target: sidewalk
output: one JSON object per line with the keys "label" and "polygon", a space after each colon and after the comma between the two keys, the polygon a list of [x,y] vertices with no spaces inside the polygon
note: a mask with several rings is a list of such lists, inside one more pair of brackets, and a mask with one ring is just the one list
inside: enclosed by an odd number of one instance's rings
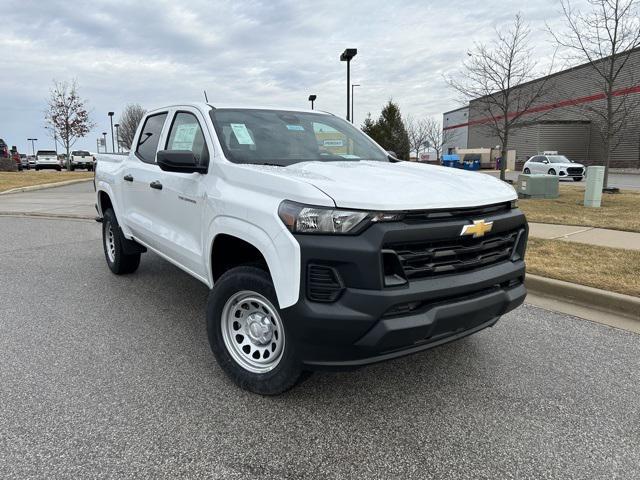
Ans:
{"label": "sidewalk", "polygon": [[574,226],[534,223],[529,223],[530,231],[529,236],[544,239],[555,239],[607,247],[636,250],[640,250],[640,233],[631,232],[580,226]]}

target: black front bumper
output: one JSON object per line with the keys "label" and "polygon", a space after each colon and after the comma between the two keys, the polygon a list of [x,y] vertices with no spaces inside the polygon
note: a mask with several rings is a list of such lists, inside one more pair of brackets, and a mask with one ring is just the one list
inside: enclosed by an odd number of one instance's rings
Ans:
{"label": "black front bumper", "polygon": [[[524,284],[525,266],[523,258],[527,232],[526,220],[518,209],[486,219],[494,221],[494,231],[521,229],[518,251],[511,259],[468,271],[412,280],[403,285],[392,287],[385,286],[383,248],[387,242],[408,239],[455,238],[469,221],[460,220],[414,225],[400,223],[376,224],[357,236],[341,237],[308,235],[297,235],[301,250],[303,272],[299,301],[282,312],[289,331],[296,340],[303,361],[310,369],[352,368],[417,352],[469,335],[494,324],[500,316],[522,304],[526,295]],[[336,301],[329,302],[313,301],[309,298],[306,271],[309,264],[330,266],[339,276],[342,288]],[[402,308],[411,304],[410,310]]]}

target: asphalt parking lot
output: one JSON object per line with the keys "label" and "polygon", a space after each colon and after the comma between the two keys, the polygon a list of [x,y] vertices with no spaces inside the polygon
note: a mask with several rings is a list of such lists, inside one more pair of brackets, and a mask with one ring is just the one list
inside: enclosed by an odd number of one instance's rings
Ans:
{"label": "asphalt parking lot", "polygon": [[92,221],[13,217],[0,218],[0,478],[178,478],[343,479],[356,478],[405,479],[543,479],[640,478],[640,335],[525,305],[503,318],[495,327],[458,342],[414,356],[352,372],[316,374],[299,387],[278,398],[264,398],[239,390],[223,375],[210,352],[205,333],[204,310],[208,288],[151,253],[145,255],[138,273],[121,278],[111,274],[105,265],[100,238],[100,225]]}

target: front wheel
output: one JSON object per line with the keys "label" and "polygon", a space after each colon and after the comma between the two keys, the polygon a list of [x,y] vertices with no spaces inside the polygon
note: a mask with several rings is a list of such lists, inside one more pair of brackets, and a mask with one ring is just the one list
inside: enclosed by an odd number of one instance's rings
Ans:
{"label": "front wheel", "polygon": [[548,172],[549,175],[554,175],[554,176],[556,175],[556,171],[554,169],[550,169]]}
{"label": "front wheel", "polygon": [[104,213],[102,225],[103,239],[103,246],[106,260],[109,267],[112,272],[119,275],[122,274],[132,273],[138,268],[140,261],[140,253],[126,254],[123,248],[123,242],[125,239],[122,233],[113,210],[108,208]]}
{"label": "front wheel", "polygon": [[294,341],[289,336],[282,318],[272,280],[267,272],[256,267],[242,266],[227,271],[216,283],[209,296],[207,311],[207,327],[210,346],[221,368],[238,386],[249,391],[263,395],[275,395],[283,393],[297,384],[303,377],[302,365],[296,354]]}

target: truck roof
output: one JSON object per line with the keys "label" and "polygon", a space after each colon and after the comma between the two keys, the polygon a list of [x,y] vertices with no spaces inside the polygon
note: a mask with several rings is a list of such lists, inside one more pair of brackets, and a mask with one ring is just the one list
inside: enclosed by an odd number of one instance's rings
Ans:
{"label": "truck roof", "polygon": [[285,107],[263,106],[250,105],[228,104],[215,104],[203,102],[174,102],[154,109],[149,111],[148,114],[164,110],[168,108],[186,106],[197,108],[203,111],[207,111],[212,108],[221,109],[246,109],[269,110],[274,110],[291,111],[305,113],[315,113],[320,114],[333,115],[332,113],[320,110],[305,109],[294,107]]}

